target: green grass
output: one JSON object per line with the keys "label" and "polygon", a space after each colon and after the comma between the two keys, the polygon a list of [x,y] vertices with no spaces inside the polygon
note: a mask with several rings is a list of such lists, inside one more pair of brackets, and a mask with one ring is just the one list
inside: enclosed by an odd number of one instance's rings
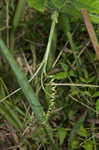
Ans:
{"label": "green grass", "polygon": [[[60,12],[53,11],[53,9],[47,9],[43,14],[26,5],[22,6],[21,2],[25,4],[25,0],[17,3],[9,0],[6,6],[1,2],[2,7],[0,17],[0,128],[2,139],[0,135],[0,146],[10,148],[14,146],[20,149],[32,150],[41,149],[47,150],[48,148],[52,150],[58,149],[63,150],[67,149],[70,150],[82,150],[80,149],[88,150],[99,149],[99,144],[98,134],[99,130],[98,126],[99,114],[99,66],[99,60],[90,41],[86,27],[83,20],[79,20],[71,16],[69,16]],[[98,24],[93,24],[96,33],[98,33],[99,28]]]}

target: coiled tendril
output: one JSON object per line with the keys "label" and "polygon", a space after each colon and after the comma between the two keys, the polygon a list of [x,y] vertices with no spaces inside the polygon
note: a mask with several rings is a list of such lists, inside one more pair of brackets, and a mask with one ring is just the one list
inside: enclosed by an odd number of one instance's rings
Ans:
{"label": "coiled tendril", "polygon": [[50,91],[50,93],[47,93],[47,94],[49,98],[49,105],[48,110],[46,114],[46,118],[47,122],[52,113],[55,108],[55,104],[56,92],[56,87],[57,86],[53,85],[54,81],[54,79],[52,78],[49,83],[50,86],[51,84],[50,88],[51,86]]}

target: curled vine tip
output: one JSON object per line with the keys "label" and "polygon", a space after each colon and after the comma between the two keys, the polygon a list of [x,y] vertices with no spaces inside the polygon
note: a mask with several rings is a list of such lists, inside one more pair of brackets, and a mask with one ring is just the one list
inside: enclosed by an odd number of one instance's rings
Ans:
{"label": "curled vine tip", "polygon": [[57,23],[58,23],[58,19],[59,13],[56,11],[54,11],[51,17],[51,19]]}

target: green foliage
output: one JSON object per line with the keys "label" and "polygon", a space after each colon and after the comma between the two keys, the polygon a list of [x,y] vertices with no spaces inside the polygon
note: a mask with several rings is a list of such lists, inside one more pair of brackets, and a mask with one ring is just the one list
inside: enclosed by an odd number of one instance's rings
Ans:
{"label": "green foliage", "polygon": [[[17,115],[15,107],[12,103],[12,99],[9,99],[9,101],[1,103],[0,104],[0,113],[7,119],[9,123],[11,123],[12,126],[16,128],[16,129],[22,133],[22,132],[24,129],[24,127],[18,116],[18,113]],[[0,91],[1,91],[0,95],[0,99],[1,99],[6,96],[6,92],[8,94],[7,88],[6,88],[5,84],[1,78],[0,81]]]}
{"label": "green foliage", "polygon": [[34,8],[42,12],[43,12],[46,6],[46,2],[48,1],[45,0],[28,0],[29,5]]}
{"label": "green foliage", "polygon": [[91,1],[93,0],[86,0],[88,1],[84,0],[80,0],[78,1],[79,0],[74,0],[75,5],[79,5],[77,6],[79,7],[76,6],[76,8],[80,10],[82,8],[84,8],[88,10],[93,13],[99,14],[99,6],[98,8],[99,4],[99,1],[97,0]]}
{"label": "green foliage", "polygon": [[53,76],[53,77],[58,80],[67,78],[68,75],[67,72],[60,72],[56,74]]}
{"label": "green foliage", "polygon": [[97,100],[96,103],[96,109],[99,113],[99,100]]}
{"label": "green foliage", "polygon": [[[30,7],[34,8],[39,11],[35,11],[27,6],[24,10],[26,1],[24,0],[16,2],[16,1],[9,0],[9,13],[9,27],[5,24],[7,17],[7,7],[2,7],[3,11],[0,15],[0,19],[4,16],[2,23],[0,21],[0,34],[3,40],[0,40],[0,50],[6,58],[15,74],[20,87],[20,88],[13,92],[12,91],[17,88],[17,85],[13,83],[14,89],[12,86],[12,77],[15,78],[13,74],[9,72],[9,66],[5,60],[4,57],[0,56],[0,68],[1,66],[0,76],[3,76],[4,80],[0,79],[1,86],[0,87],[0,101],[1,99],[0,108],[0,120],[2,123],[3,115],[15,129],[23,133],[19,140],[19,145],[23,143],[23,139],[25,139],[25,144],[28,145],[29,149],[47,149],[49,146],[49,149],[61,149],[65,148],[72,150],[76,149],[79,150],[82,148],[86,150],[97,146],[98,141],[95,137],[97,126],[91,126],[91,122],[90,118],[97,120],[99,109],[99,103],[98,96],[99,98],[98,86],[99,82],[98,75],[98,60],[92,49],[91,44],[86,46],[86,42],[88,39],[87,33],[85,27],[80,24],[82,17],[80,12],[82,8],[85,8],[88,12],[91,19],[95,22],[99,22],[99,16],[98,1],[70,0],[31,0],[27,1]],[[21,51],[24,56],[25,54],[26,63],[23,61],[28,73],[24,75],[14,59],[13,54],[17,58],[21,56]],[[7,86],[11,90],[11,94],[8,93]],[[12,97],[13,99],[10,97],[19,91],[21,92]],[[16,51],[11,54],[10,48]],[[3,44],[7,41],[9,45]],[[31,87],[29,83],[32,79]],[[20,53],[16,56],[16,52]],[[5,80],[7,84],[6,88],[5,84]],[[11,82],[10,86],[7,82]],[[20,20],[21,16],[24,19]],[[97,30],[97,25],[94,26]],[[87,118],[86,122],[84,122],[86,117]],[[44,54],[43,60],[41,59]],[[26,16],[23,16],[24,12]],[[10,36],[10,42],[8,41]],[[24,101],[25,97],[27,101]],[[23,90],[24,97],[22,94]],[[27,80],[30,78],[29,82]],[[35,95],[33,91],[37,94]],[[10,101],[5,101],[7,99]],[[23,65],[22,69],[24,69]]]}
{"label": "green foliage", "polygon": [[44,119],[44,115],[42,114],[44,114],[42,106],[41,106],[33,92],[32,89],[23,73],[19,67],[15,60],[7,48],[2,40],[0,40],[0,45],[2,53],[3,53],[11,66],[11,67],[15,74],[17,78],[19,84],[22,88],[23,92],[25,95],[27,99],[30,104],[31,107],[35,113],[38,119],[38,120],[42,120]]}
{"label": "green foliage", "polygon": [[0,47],[2,52],[5,56],[9,63],[12,69],[15,74],[19,84],[22,89],[23,92],[29,103],[31,108],[32,108],[32,110],[35,114],[40,123],[44,125],[45,129],[48,134],[50,139],[52,142],[53,143],[54,143],[52,135],[50,132],[50,128],[47,121],[46,120],[45,116],[45,112],[44,112],[42,107],[37,98],[33,92],[31,87],[29,83],[21,70],[15,60],[13,56],[9,51],[2,40],[0,40]]}
{"label": "green foliage", "polygon": [[53,4],[58,8],[62,8],[65,4],[65,1],[67,0],[52,0]]}
{"label": "green foliage", "polygon": [[90,140],[86,142],[82,147],[86,150],[93,150],[93,142],[94,141]]}
{"label": "green foliage", "polygon": [[87,138],[88,136],[87,130],[85,129],[83,125],[80,127],[80,129],[78,133],[81,137],[83,137]]}
{"label": "green foliage", "polygon": [[[79,11],[83,8],[84,8],[89,11],[87,12],[90,12],[89,15],[92,21],[96,23],[99,23],[99,15],[98,17],[99,11],[99,1],[97,0],[94,1],[90,0],[87,1],[83,0],[76,0],[72,1],[70,0],[71,5],[74,6],[75,10]],[[97,17],[96,15],[97,13]]]}
{"label": "green foliage", "polygon": [[20,2],[18,3],[16,11],[13,22],[14,30],[18,25],[21,17],[22,19],[24,12],[24,10],[23,12],[24,8],[25,4],[26,4],[26,0],[20,0],[22,1],[18,1]]}
{"label": "green foliage", "polygon": [[[89,15],[92,21],[96,23],[99,23],[99,15],[98,17],[99,11],[99,1],[97,0],[92,1],[92,0],[85,1],[83,0],[78,0],[80,1],[76,0],[73,1],[69,0],[51,0],[52,5],[55,5],[55,7],[68,14],[69,15],[75,16],[73,17],[75,18],[81,18],[81,15],[79,14],[82,8],[84,8],[90,12]],[[28,2],[30,6],[42,12],[44,12],[44,11],[47,6],[48,1],[46,0],[29,0]]]}
{"label": "green foliage", "polygon": [[59,127],[58,130],[58,134],[59,138],[60,146],[62,145],[66,137],[67,133],[66,129],[62,127]]}
{"label": "green foliage", "polygon": [[75,136],[76,138],[78,131],[79,133],[79,130],[83,123],[87,114],[86,112],[77,122],[74,126],[74,127],[70,134],[70,144],[69,148],[72,149],[74,148],[72,147],[74,140],[75,142]]}
{"label": "green foliage", "polygon": [[73,143],[72,144],[72,149],[77,149],[78,147],[79,142],[78,139],[74,139]]}
{"label": "green foliage", "polygon": [[96,91],[93,96],[93,98],[98,97],[99,95],[99,91]]}
{"label": "green foliage", "polygon": [[[54,144],[53,136],[52,135],[50,131],[50,127],[48,123],[48,121],[50,113],[54,106],[54,95],[52,95],[51,103],[50,103],[47,115],[45,117],[45,113],[42,107],[37,98],[33,92],[31,87],[28,82],[26,77],[25,77],[23,73],[16,62],[13,56],[8,50],[6,46],[2,40],[1,39],[0,44],[1,50],[3,54],[4,54],[10,65],[12,69],[15,74],[19,84],[22,90],[30,105],[32,109],[32,110],[35,114],[40,123],[42,124],[46,131],[52,143]],[[30,81],[34,78],[42,67],[43,67],[42,72],[41,79],[41,83],[43,79],[43,75],[47,74],[46,73],[46,67],[48,60],[50,50],[55,28],[55,26],[58,20],[58,14],[55,10],[55,13],[54,11],[51,17],[52,19],[52,24],[49,38],[47,47],[44,58],[40,66],[34,75],[31,79]],[[43,87],[43,82],[42,85]]]}
{"label": "green foliage", "polygon": [[16,128],[16,129],[22,133],[23,129],[24,129],[22,123],[19,119],[17,114],[13,108],[9,103],[3,103],[5,104],[0,104],[0,113],[7,119],[9,123],[11,123],[12,126]]}
{"label": "green foliage", "polygon": [[24,16],[24,10],[23,12],[26,2],[26,0],[20,0],[22,1],[19,0],[17,6],[15,13],[15,16],[14,16],[12,25],[13,27],[10,34],[10,44],[9,42],[10,46],[10,48],[13,52],[14,48],[14,43],[15,39],[14,38],[14,34],[16,29],[19,24],[20,19]]}

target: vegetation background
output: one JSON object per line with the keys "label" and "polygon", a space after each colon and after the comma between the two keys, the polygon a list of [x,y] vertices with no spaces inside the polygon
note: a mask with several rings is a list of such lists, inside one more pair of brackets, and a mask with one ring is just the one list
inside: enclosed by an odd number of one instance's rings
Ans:
{"label": "vegetation background", "polygon": [[98,41],[99,35],[99,1],[97,0],[41,0],[4,0],[0,2],[0,150],[79,150],[99,150],[99,70],[99,45]]}

